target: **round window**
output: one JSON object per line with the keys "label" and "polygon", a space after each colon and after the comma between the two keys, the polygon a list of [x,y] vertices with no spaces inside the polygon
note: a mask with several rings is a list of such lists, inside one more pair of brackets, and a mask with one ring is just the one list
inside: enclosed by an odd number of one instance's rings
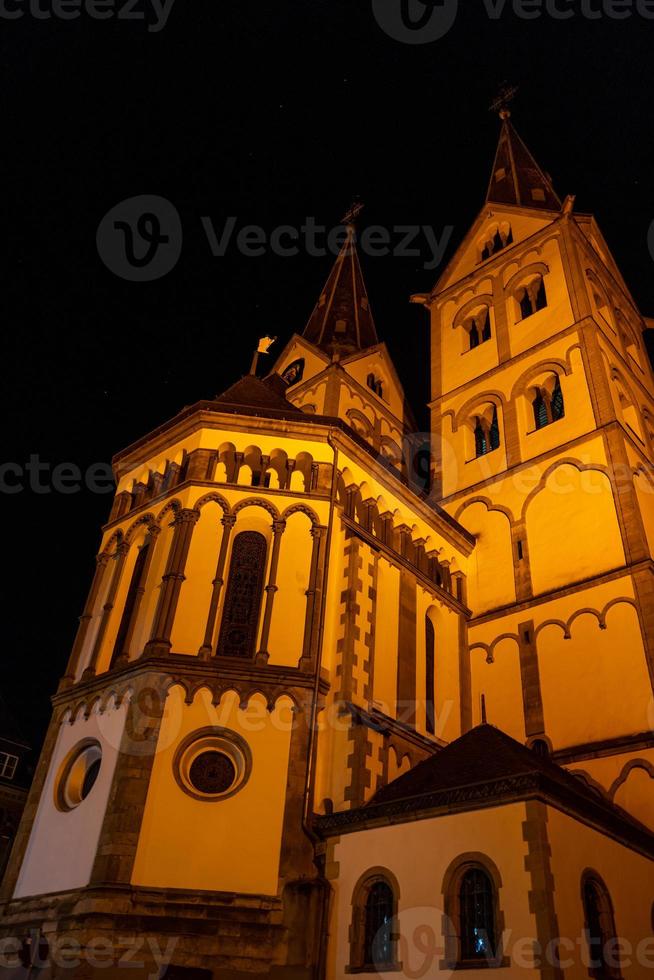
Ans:
{"label": "round window", "polygon": [[100,771],[102,762],[102,752],[100,744],[95,741],[89,741],[75,747],[69,754],[63,764],[57,783],[57,806],[63,810],[72,810],[85,800],[92,791]]}
{"label": "round window", "polygon": [[216,727],[195,732],[184,741],[177,751],[174,763],[174,772],[178,783],[185,792],[194,798],[205,801],[214,801],[227,798],[242,788],[249,777],[251,766],[251,755],[247,743],[234,732]]}

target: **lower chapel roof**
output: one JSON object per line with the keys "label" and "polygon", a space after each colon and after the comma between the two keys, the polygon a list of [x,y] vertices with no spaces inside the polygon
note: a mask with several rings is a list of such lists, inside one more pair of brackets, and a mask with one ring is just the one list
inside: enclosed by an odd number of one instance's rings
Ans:
{"label": "lower chapel roof", "polygon": [[492,725],[483,724],[471,730],[378,791],[366,805],[358,809],[317,817],[315,829],[325,837],[391,823],[398,823],[465,810],[472,810],[538,798],[586,822],[654,859],[654,833],[612,802],[599,790],[590,785],[582,776],[573,774],[547,758],[540,756]]}

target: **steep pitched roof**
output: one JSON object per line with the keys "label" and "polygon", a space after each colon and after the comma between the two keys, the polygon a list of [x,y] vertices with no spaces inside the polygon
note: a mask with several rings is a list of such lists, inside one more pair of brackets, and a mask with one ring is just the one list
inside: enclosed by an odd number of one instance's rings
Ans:
{"label": "steep pitched roof", "polygon": [[513,205],[546,210],[561,210],[562,204],[552,185],[550,178],[540,167],[516,131],[505,111],[497,150],[486,199],[487,203]]}
{"label": "steep pitched roof", "polygon": [[302,335],[314,345],[331,353],[342,350],[347,353],[376,345],[378,340],[356,247],[354,224],[347,225],[347,237]]}

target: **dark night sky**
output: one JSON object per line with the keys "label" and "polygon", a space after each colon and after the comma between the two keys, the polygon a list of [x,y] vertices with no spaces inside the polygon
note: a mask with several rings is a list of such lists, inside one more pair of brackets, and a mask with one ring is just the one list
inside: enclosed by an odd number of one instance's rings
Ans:
{"label": "dark night sky", "polygon": [[[453,29],[439,41],[421,46],[398,43],[379,29],[367,0],[177,0],[164,31],[149,34],[143,22],[23,20],[0,22],[5,252],[2,287],[4,460],[25,464],[33,453],[51,465],[70,461],[83,468],[103,460],[195,400],[213,396],[247,370],[257,336],[301,331],[331,265],[330,258],[244,257],[232,247],[224,258],[212,257],[199,219],[207,214],[220,226],[229,215],[269,230],[282,223],[299,226],[307,215],[333,227],[356,193],[366,204],[363,224],[453,226],[456,244],[482,204],[499,128],[487,107],[504,78],[520,86],[513,121],[562,194],[577,193],[577,208],[595,213],[644,314],[654,314],[654,265],[646,243],[654,213],[651,70],[654,20],[520,20],[509,8],[493,22],[479,0],[466,0]],[[28,488],[16,495],[0,494],[5,536],[3,607],[5,635],[2,689],[29,735],[38,740],[50,714],[48,700],[65,665],[112,497],[88,492],[37,494]],[[129,283],[111,274],[98,257],[94,238],[99,220],[118,201],[140,194],[161,194],[175,204],[182,218],[185,248],[171,274],[153,283]],[[362,258],[379,333],[387,342],[418,414],[427,397],[425,313],[406,304],[409,293],[429,288],[437,278],[417,258]]]}

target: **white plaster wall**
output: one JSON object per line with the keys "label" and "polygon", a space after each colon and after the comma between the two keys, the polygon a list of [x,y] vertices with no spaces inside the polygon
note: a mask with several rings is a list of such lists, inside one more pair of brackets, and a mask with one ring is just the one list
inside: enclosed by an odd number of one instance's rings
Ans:
{"label": "white plaster wall", "polygon": [[[114,772],[124,726],[127,703],[127,699],[117,710],[111,701],[106,711],[101,714],[95,708],[88,719],[79,716],[72,725],[66,721],[62,724],[41,798],[14,894],[16,898],[83,887],[89,882]],[[54,803],[57,776],[62,763],[69,752],[81,741],[90,738],[96,739],[102,746],[102,765],[95,784],[88,797],[73,811],[61,812]]]}

